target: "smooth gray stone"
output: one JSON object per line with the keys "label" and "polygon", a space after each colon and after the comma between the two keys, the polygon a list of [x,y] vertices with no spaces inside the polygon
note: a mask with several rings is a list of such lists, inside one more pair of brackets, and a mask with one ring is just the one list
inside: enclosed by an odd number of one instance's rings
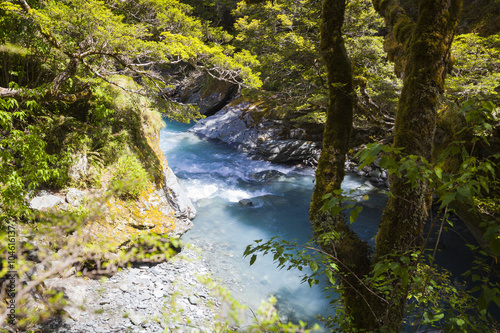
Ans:
{"label": "smooth gray stone", "polygon": [[36,210],[40,210],[49,209],[54,207],[59,204],[63,204],[63,200],[59,197],[49,194],[48,195],[38,196],[34,198],[30,201],[30,208]]}

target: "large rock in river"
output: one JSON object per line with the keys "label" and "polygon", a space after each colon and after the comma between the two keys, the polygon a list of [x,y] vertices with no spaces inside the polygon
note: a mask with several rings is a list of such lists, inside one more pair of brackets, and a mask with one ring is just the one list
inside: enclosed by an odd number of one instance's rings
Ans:
{"label": "large rock in river", "polygon": [[297,164],[302,163],[310,165],[316,164],[320,153],[320,144],[317,142],[298,139],[287,138],[282,135],[283,127],[279,120],[268,120],[262,116],[262,113],[257,104],[251,104],[248,102],[237,100],[228,105],[214,115],[198,121],[189,131],[201,136],[222,141],[240,150],[268,161],[280,163],[293,163]]}
{"label": "large rock in river", "polygon": [[188,197],[184,190],[179,183],[176,176],[170,167],[166,166],[164,173],[164,179],[166,186],[166,197],[169,203],[174,209],[178,217],[182,217],[192,219],[194,219],[196,215],[196,209],[194,205]]}

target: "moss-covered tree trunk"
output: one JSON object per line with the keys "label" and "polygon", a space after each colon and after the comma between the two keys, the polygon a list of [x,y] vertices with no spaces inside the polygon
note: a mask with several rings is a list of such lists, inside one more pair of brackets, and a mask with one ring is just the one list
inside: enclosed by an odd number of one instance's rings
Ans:
{"label": "moss-covered tree trunk", "polygon": [[[394,147],[403,149],[403,154],[421,156],[430,160],[433,149],[434,135],[436,127],[437,112],[440,96],[444,88],[444,83],[450,47],[461,6],[461,0],[421,0],[419,4],[419,14],[416,24],[410,21],[395,1],[374,1],[375,6],[393,29],[394,37],[404,46],[406,62],[403,88],[399,102],[395,125]],[[404,177],[391,176],[391,196],[383,213],[381,224],[376,239],[374,263],[388,255],[398,256],[416,249],[420,244],[430,202],[430,195],[424,183],[411,183]],[[400,332],[408,288],[398,283],[399,289],[396,293],[398,299],[393,300],[384,320],[388,331]]]}
{"label": "moss-covered tree trunk", "polygon": [[[362,321],[359,326],[363,328],[372,328],[375,323],[375,317],[366,296],[366,290],[362,286],[358,278],[369,273],[370,265],[368,257],[368,247],[348,226],[342,213],[334,216],[329,212],[321,212],[324,195],[340,189],[345,173],[345,163],[352,126],[353,108],[355,101],[351,64],[345,48],[342,33],[346,0],[324,0],[322,9],[321,38],[320,48],[327,67],[327,74],[329,89],[329,101],[326,124],[324,133],[323,146],[316,173],[316,183],[310,208],[310,220],[315,231],[316,238],[323,249],[345,265],[340,265],[340,275],[342,292],[344,304],[347,314]],[[339,237],[327,237],[334,231]]]}
{"label": "moss-covered tree trunk", "polygon": [[[460,7],[460,0],[421,0],[419,10],[419,18],[408,40],[403,40],[408,50],[407,64],[404,74],[404,83],[398,106],[395,127],[394,147],[403,148],[404,155],[418,155],[430,160],[432,154],[439,99],[444,87],[444,79],[450,47]],[[418,245],[424,222],[427,216],[429,197],[424,185],[407,183],[407,179],[394,176],[391,179],[391,192],[395,195],[389,199],[388,205],[383,214],[382,223],[377,236],[376,258],[385,255],[406,250]]]}

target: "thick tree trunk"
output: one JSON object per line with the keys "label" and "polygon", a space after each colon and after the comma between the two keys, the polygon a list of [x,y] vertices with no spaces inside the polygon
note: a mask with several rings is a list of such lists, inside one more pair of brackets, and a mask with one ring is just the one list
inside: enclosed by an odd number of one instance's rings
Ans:
{"label": "thick tree trunk", "polygon": [[[345,48],[341,29],[343,24],[346,0],[324,0],[322,11],[321,36],[321,52],[327,66],[327,71],[329,90],[329,103],[323,141],[323,147],[316,173],[316,183],[310,209],[310,219],[315,231],[315,237],[324,251],[332,255],[336,261],[341,262],[339,275],[345,308],[348,315],[361,321],[358,326],[367,329],[373,328],[376,323],[374,312],[370,307],[370,296],[367,290],[362,286],[360,278],[370,272],[369,248],[346,224],[345,217],[341,214],[333,216],[330,212],[321,212],[324,195],[340,189],[345,173],[345,162],[352,126],[353,108],[355,104],[355,93],[353,89],[353,81],[350,62]],[[333,232],[337,233],[339,237],[328,237]]]}
{"label": "thick tree trunk", "polygon": [[[444,80],[450,47],[461,6],[461,0],[420,0],[417,25],[406,20],[401,16],[399,26],[396,27],[395,35],[404,44],[407,57],[407,63],[404,73],[404,83],[399,102],[395,126],[394,148],[403,148],[403,154],[421,156],[431,160],[439,99],[444,87]],[[430,203],[430,194],[424,183],[409,183],[405,177],[391,176],[391,196],[384,211],[380,227],[376,237],[375,262],[387,255],[400,255],[416,249],[421,243],[421,237]],[[404,312],[407,288],[402,286],[398,293],[399,298],[387,313],[386,324],[388,331],[400,332]],[[405,23],[413,33],[404,35],[401,31],[405,31]],[[391,17],[390,8],[384,7],[382,12]]]}
{"label": "thick tree trunk", "polygon": [[[408,48],[408,57],[403,88],[399,102],[395,126],[394,148],[403,148],[404,155],[418,155],[430,160],[432,154],[435,129],[440,95],[443,91],[447,61],[461,1],[453,0],[449,9],[448,0],[421,0],[419,10],[419,19],[407,44]],[[418,244],[424,222],[427,216],[428,200],[424,184],[409,184],[406,179],[393,176],[391,180],[391,192],[395,195],[390,199],[384,214],[377,238],[376,258],[390,253],[403,251],[413,248]]]}

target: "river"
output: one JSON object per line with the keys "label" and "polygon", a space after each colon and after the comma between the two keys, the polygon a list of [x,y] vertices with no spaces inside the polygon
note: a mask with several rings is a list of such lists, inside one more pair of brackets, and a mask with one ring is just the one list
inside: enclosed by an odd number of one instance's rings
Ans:
{"label": "river", "polygon": [[[299,319],[310,322],[316,322],[315,315],[329,315],[328,304],[323,289],[327,284],[323,282],[310,288],[308,284],[301,284],[302,271],[294,270],[287,271],[277,269],[270,256],[259,257],[254,265],[250,266],[248,258],[241,257],[247,245],[258,239],[266,240],[275,236],[305,244],[312,234],[308,218],[308,209],[314,185],[314,169],[280,165],[252,159],[237,150],[220,143],[203,139],[186,131],[191,125],[169,122],[162,131],[160,145],[166,156],[169,164],[198,210],[193,229],[183,236],[184,241],[202,249],[202,256],[207,262],[215,277],[227,287],[235,298],[255,311],[262,301],[272,294],[278,299],[277,307],[282,320]],[[373,194],[355,224],[356,231],[373,245],[373,238],[376,232],[385,198]],[[275,169],[283,174],[276,179],[264,182],[255,181],[252,174]],[[348,175],[342,186],[348,190],[362,186],[366,180],[354,175]],[[238,203],[243,199],[252,199],[253,207],[244,207]],[[364,191],[369,191],[374,189],[365,186]]]}

